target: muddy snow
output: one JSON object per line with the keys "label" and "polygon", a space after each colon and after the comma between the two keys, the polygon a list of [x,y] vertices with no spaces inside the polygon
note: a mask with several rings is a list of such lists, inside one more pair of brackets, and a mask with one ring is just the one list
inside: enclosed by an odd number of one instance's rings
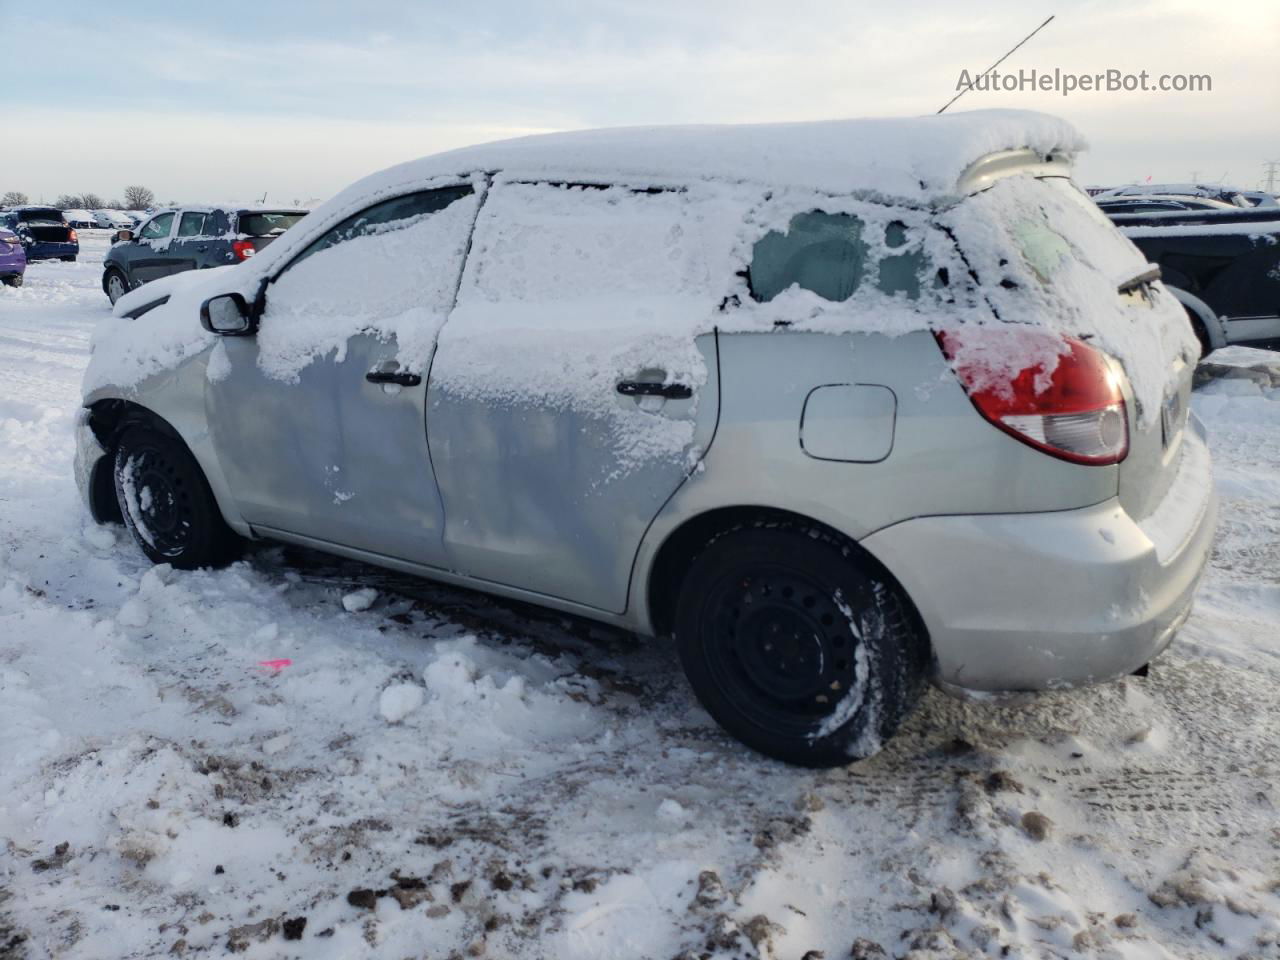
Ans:
{"label": "muddy snow", "polygon": [[1222,507],[1218,543],[1192,619],[1147,676],[1004,708],[963,705],[934,692],[883,754],[849,769],[813,773],[758,758],[722,734],[691,698],[670,648],[561,616],[266,544],[226,571],[186,573],[149,565],[120,528],[93,526],[74,491],[72,423],[93,324],[110,313],[99,285],[105,234],[87,230],[81,263],[33,264],[22,289],[0,288],[0,958],[120,958],[240,954],[248,958],[809,958],[1125,958],[1280,957],[1280,363],[1274,355],[1234,348],[1204,364],[1193,408],[1207,423]]}

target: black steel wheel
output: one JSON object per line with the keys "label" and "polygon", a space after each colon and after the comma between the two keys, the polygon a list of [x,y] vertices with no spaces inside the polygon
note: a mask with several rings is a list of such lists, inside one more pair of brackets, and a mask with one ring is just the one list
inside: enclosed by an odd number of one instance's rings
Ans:
{"label": "black steel wheel", "polygon": [[121,514],[134,541],[153,562],[188,568],[225,565],[238,553],[239,539],[226,525],[199,466],[180,439],[158,429],[140,424],[127,429],[117,445],[114,467],[115,488]]}
{"label": "black steel wheel", "polygon": [[807,766],[834,766],[871,756],[890,737],[918,699],[925,675],[928,650],[897,586],[861,565],[849,545],[823,530],[783,524],[762,524],[733,530],[716,538],[695,558],[680,591],[675,620],[676,641],[688,677],[699,700],[721,725],[749,746],[777,759]]}

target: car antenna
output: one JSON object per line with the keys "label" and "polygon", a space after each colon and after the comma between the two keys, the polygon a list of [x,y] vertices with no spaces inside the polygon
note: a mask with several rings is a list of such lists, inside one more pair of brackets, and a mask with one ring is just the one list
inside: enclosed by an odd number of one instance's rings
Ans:
{"label": "car antenna", "polygon": [[[983,72],[979,76],[990,73],[1012,54],[1052,21],[1056,15],[1051,15]],[[936,112],[941,114],[973,86],[969,84],[964,87]]]}

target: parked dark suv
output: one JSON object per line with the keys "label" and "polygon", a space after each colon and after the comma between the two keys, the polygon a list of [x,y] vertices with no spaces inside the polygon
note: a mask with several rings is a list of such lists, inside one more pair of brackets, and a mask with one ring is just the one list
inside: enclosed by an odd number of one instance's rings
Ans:
{"label": "parked dark suv", "polygon": [[120,230],[104,259],[103,289],[113,304],[128,291],[157,278],[184,271],[222,266],[247,260],[307,214],[306,210],[188,208],[156,211],[135,230]]}
{"label": "parked dark suv", "polygon": [[1184,305],[1204,353],[1234,344],[1280,350],[1280,209],[1263,206],[1222,210],[1128,214],[1110,213],[1109,217],[1149,260],[1160,267],[1165,287]]}
{"label": "parked dark suv", "polygon": [[60,259],[64,261],[75,261],[79,252],[78,234],[67,222],[62,211],[50,207],[36,206],[18,206],[0,213],[0,228],[11,230],[18,236],[28,262],[40,259]]}

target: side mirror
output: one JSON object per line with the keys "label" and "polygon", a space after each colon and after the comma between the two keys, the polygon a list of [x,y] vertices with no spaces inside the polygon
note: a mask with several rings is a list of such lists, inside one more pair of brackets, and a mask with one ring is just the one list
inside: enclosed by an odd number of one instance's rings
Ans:
{"label": "side mirror", "polygon": [[202,326],[210,332],[224,336],[247,336],[256,332],[256,320],[243,296],[238,293],[231,293],[210,298],[201,305],[200,316]]}
{"label": "side mirror", "polygon": [[129,229],[122,229],[116,232],[114,240],[117,242],[124,242],[131,241],[134,236],[133,231]]}

